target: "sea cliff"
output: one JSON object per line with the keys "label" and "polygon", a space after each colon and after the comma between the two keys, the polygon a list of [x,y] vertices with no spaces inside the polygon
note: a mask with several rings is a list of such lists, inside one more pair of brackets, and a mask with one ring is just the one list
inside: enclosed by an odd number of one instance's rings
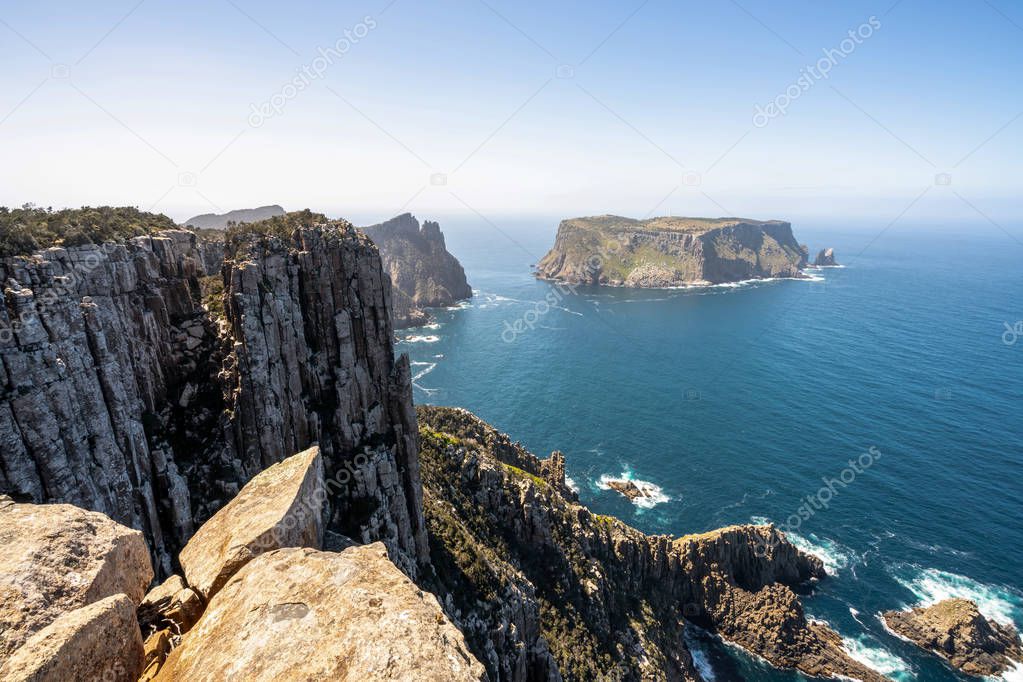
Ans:
{"label": "sea cliff", "polygon": [[707,219],[699,218],[665,217],[639,220],[610,215],[563,220],[559,226],[554,246],[534,267],[538,278],[578,284],[641,287],[670,287],[717,284],[763,278],[800,278],[807,263],[807,251],[795,241],[790,223],[732,218]]}

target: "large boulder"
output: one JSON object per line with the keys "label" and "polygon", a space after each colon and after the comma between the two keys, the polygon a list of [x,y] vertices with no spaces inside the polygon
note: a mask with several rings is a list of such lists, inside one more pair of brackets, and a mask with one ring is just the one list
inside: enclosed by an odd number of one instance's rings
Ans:
{"label": "large boulder", "polygon": [[818,267],[830,267],[838,265],[837,264],[833,248],[827,248],[819,251],[814,261],[814,265]]}
{"label": "large boulder", "polygon": [[124,594],[134,605],[140,602],[153,578],[150,555],[141,532],[116,523],[105,515],[62,504],[45,505],[19,504],[6,498],[0,501],[0,662],[8,657],[30,637],[66,613],[117,594]]}
{"label": "large boulder", "polygon": [[884,624],[896,634],[945,659],[954,667],[970,675],[997,676],[1023,660],[1023,647],[1014,627],[997,623],[984,617],[972,601],[957,598],[942,601],[928,607],[919,607],[904,611],[890,611],[883,614]]}
{"label": "large boulder", "polygon": [[59,682],[75,680],[136,680],[142,668],[143,644],[135,613],[135,601],[123,594],[117,594],[64,614],[30,637],[0,668],[0,678],[6,682]]}
{"label": "large boulder", "polygon": [[189,587],[208,600],[246,563],[265,552],[286,547],[322,547],[324,504],[326,497],[322,459],[316,446],[265,469],[247,483],[234,499],[207,521],[195,534],[180,553],[179,559]]}
{"label": "large boulder", "polygon": [[298,548],[272,551],[250,561],[213,597],[201,619],[166,660],[157,677],[159,681],[217,682],[227,679],[244,679],[250,682],[281,680],[434,680],[446,682],[477,681],[486,677],[484,668],[467,649],[462,633],[446,618],[435,597],[417,588],[389,559],[381,542],[349,548],[337,553]]}

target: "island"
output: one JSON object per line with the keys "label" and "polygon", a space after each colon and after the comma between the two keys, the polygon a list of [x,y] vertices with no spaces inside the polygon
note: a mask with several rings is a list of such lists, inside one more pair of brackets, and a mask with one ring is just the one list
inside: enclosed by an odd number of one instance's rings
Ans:
{"label": "island", "polygon": [[710,285],[769,278],[803,278],[808,256],[807,250],[796,241],[790,223],[778,220],[764,221],[740,218],[695,218],[670,216],[640,220],[612,215],[568,219],[560,222],[554,246],[535,266],[535,275],[541,279],[575,284],[657,288]]}

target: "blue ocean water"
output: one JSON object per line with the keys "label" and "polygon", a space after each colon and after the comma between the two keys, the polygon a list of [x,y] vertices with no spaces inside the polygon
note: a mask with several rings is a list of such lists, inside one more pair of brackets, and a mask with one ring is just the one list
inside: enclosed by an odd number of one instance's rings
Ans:
{"label": "blue ocean water", "polygon": [[[531,277],[530,267],[552,244],[557,221],[531,220],[468,227],[442,221],[451,251],[460,259],[477,294],[469,305],[436,312],[436,326],[401,332],[398,349],[412,358],[416,402],[467,407],[541,456],[560,448],[583,502],[596,512],[615,515],[646,532],[684,534],[736,523],[767,520],[787,526],[796,541],[824,558],[834,575],[803,601],[810,615],[831,623],[858,657],[896,680],[959,680],[947,666],[884,631],[877,613],[955,595],[974,598],[987,615],[1023,627],[1023,484],[1019,476],[1023,456],[1023,335],[1016,339],[1016,322],[1023,319],[1023,244],[988,225],[892,227],[794,226],[798,238],[816,249],[832,245],[846,267],[811,271],[812,281],[782,281],[695,290],[562,289]],[[700,661],[716,680],[796,680],[801,676],[773,669],[695,632]],[[639,507],[601,486],[601,477],[624,475],[659,486],[658,503]]]}

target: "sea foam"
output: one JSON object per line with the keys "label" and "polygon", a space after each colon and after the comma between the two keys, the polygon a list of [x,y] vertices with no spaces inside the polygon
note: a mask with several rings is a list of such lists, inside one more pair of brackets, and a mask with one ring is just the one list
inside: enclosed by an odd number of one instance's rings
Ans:
{"label": "sea foam", "polygon": [[849,638],[843,637],[843,646],[851,658],[876,671],[893,679],[901,681],[915,679],[915,675],[907,662],[882,647],[872,638],[862,635],[856,638]]}
{"label": "sea foam", "polygon": [[931,568],[921,568],[915,565],[904,566],[894,574],[895,579],[914,594],[922,605],[928,606],[943,600],[956,597],[968,599],[976,603],[980,612],[987,618],[1003,624],[1016,624],[1023,615],[1023,596],[1007,587],[982,583],[966,576]]}
{"label": "sea foam", "polygon": [[659,504],[670,501],[670,497],[666,495],[661,487],[651,482],[635,478],[630,470],[627,469],[619,475],[602,474],[596,483],[598,488],[604,490],[610,490],[609,481],[616,480],[627,480],[635,484],[646,496],[631,500],[636,506],[645,509],[650,509]]}

